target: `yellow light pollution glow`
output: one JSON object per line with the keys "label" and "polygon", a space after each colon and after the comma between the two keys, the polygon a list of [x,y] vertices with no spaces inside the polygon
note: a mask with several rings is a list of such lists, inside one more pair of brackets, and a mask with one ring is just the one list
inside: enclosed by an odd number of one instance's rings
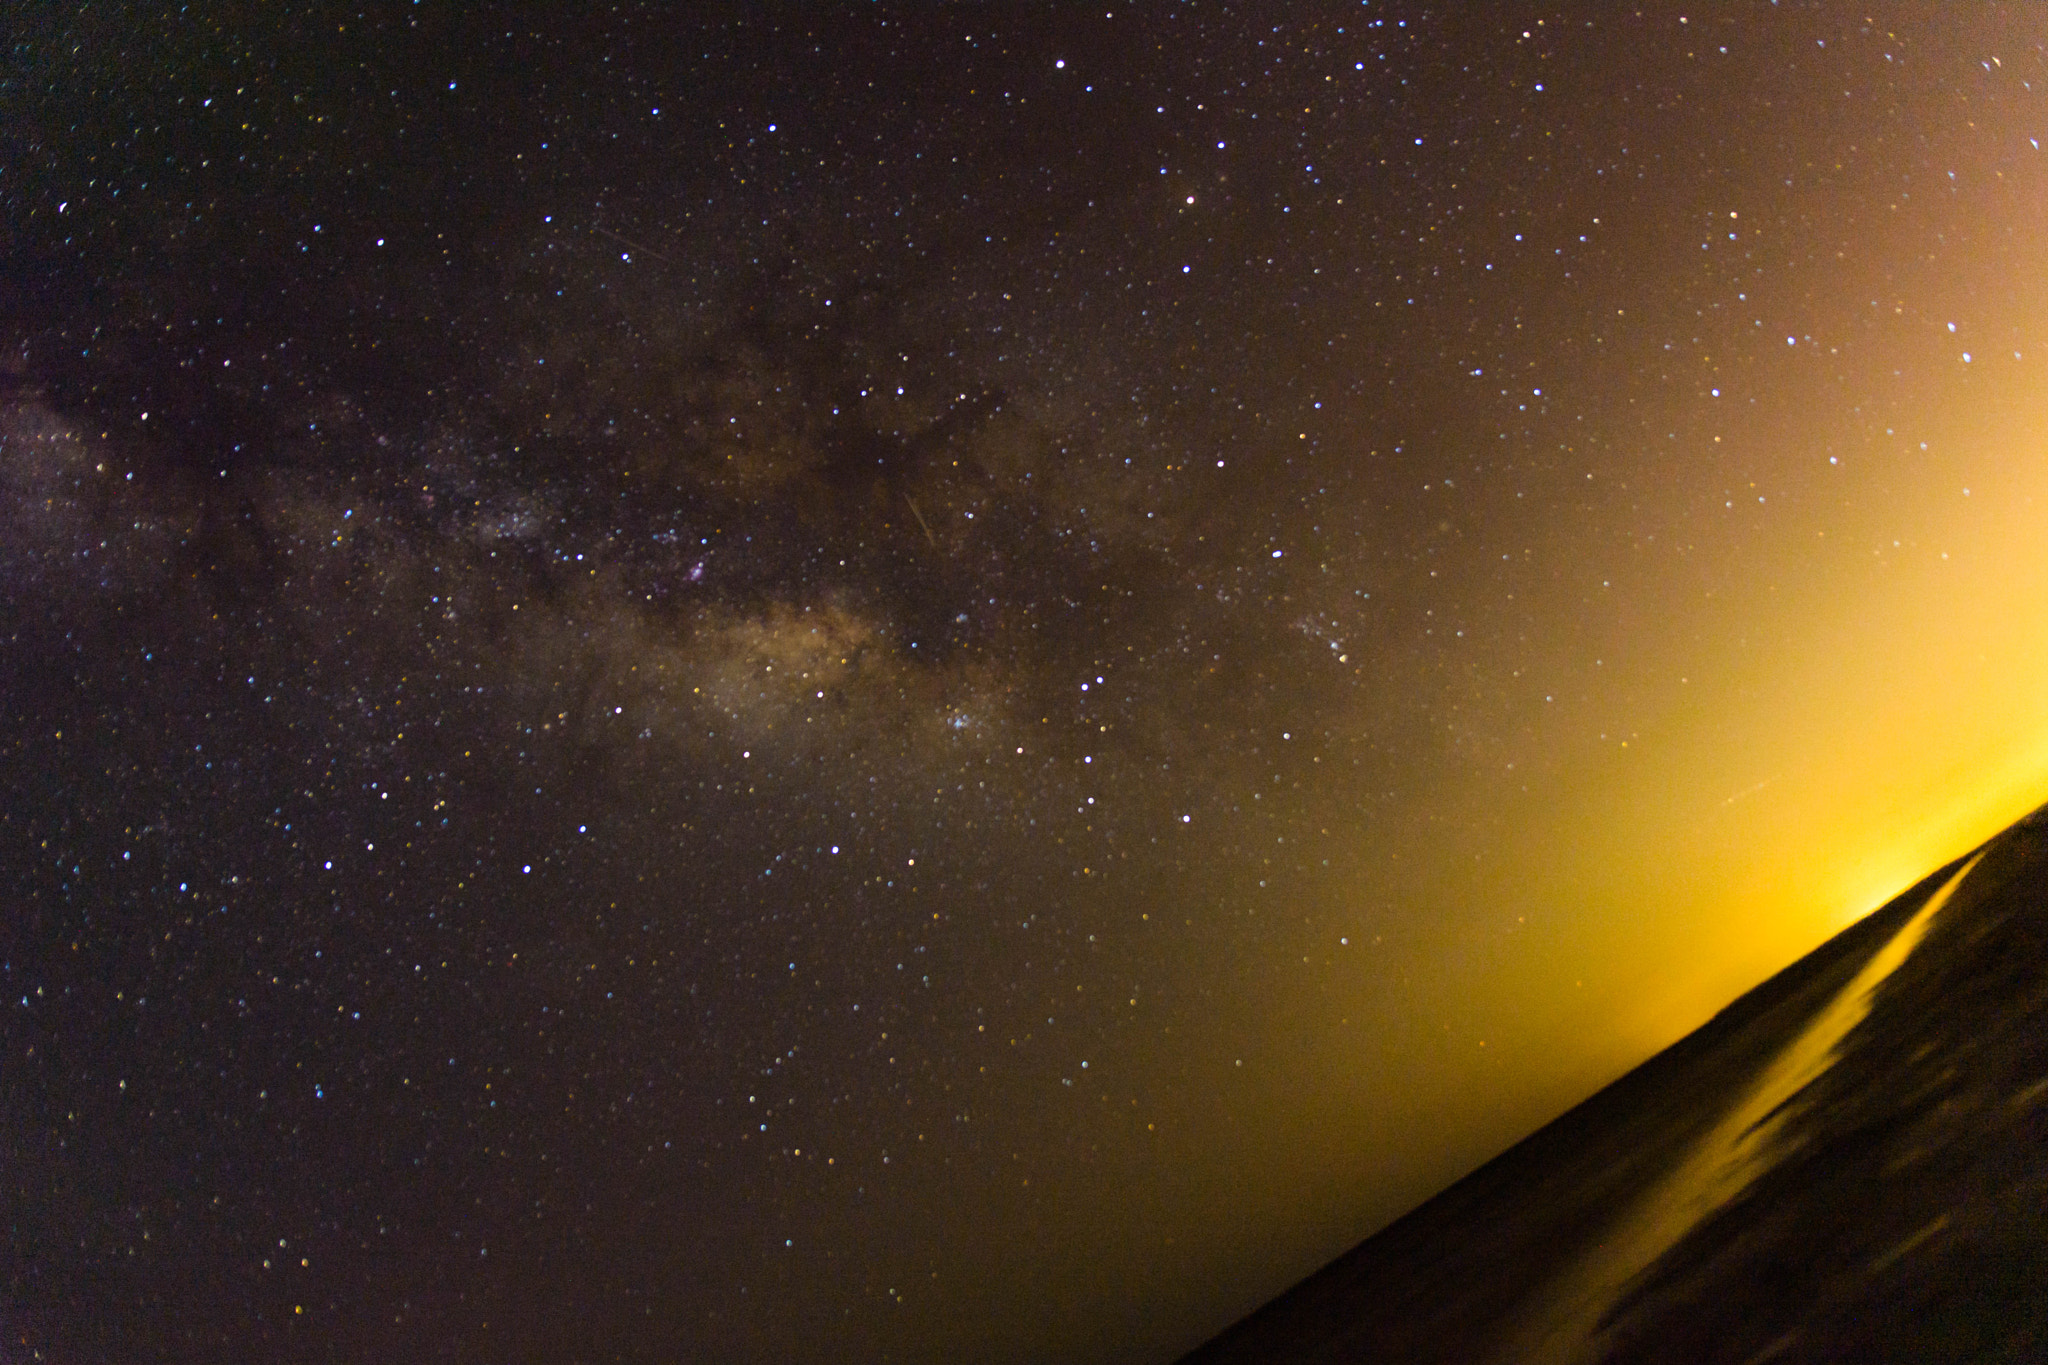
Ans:
{"label": "yellow light pollution glow", "polygon": [[[1935,134],[1969,189],[1938,201],[1837,186],[1767,220],[1852,223],[1744,289],[1739,324],[1701,340],[1687,393],[1671,394],[1663,345],[1595,354],[1570,382],[1593,385],[1610,413],[1637,404],[1640,449],[1585,456],[1585,511],[1558,506],[1505,554],[1569,565],[1541,600],[1496,607],[1492,636],[1524,641],[1507,675],[1569,678],[1472,720],[1488,760],[1438,765],[1416,810],[1359,827],[1349,884],[1300,933],[1304,962],[1333,950],[1372,955],[1354,987],[1266,1001],[1261,1024],[1269,1052],[1316,1059],[1275,1079],[1264,1100],[1285,1161],[1258,1187],[1304,1230],[1296,1268],[1303,1273],[1339,1247],[1337,1231],[1383,1220],[1702,1023],[1735,996],[2048,799],[2048,238],[2041,155],[2007,118],[1983,127],[1942,122]],[[1664,309],[1670,337],[1704,325],[1654,300],[1675,288],[1652,271],[1660,207],[1641,207],[1645,263],[1621,267],[1639,291],[1609,313]],[[1398,906],[1380,940],[1360,905]],[[1765,213],[1725,214],[1768,240]],[[1476,551],[1457,570],[1475,582],[1488,571]]]}

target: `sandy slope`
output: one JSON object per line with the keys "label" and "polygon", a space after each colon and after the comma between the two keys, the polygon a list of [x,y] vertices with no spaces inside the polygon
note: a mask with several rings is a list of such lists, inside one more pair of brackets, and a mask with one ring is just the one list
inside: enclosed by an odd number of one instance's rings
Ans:
{"label": "sandy slope", "polygon": [[1731,1006],[1711,1023],[1186,1358],[1187,1362],[1557,1360],[1619,1362],[2034,1360],[2048,1357],[2048,817],[2038,813],[1988,844],[1975,864],[1953,863]]}

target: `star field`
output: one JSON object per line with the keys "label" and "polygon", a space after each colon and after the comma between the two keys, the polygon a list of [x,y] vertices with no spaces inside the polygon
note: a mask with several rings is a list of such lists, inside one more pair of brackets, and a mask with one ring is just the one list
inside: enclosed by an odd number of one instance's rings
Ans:
{"label": "star field", "polygon": [[24,1359],[1169,1360],[1695,1024],[1739,991],[2043,798],[2047,490],[2047,26],[2031,7],[1217,5],[617,6],[582,14],[426,3],[269,10],[54,9],[25,24],[0,65],[0,821],[4,1317]]}

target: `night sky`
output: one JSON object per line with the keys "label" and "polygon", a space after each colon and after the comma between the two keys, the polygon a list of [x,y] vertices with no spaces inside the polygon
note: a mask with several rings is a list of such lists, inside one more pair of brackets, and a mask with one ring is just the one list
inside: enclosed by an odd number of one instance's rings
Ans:
{"label": "night sky", "polygon": [[2048,9],[2030,4],[1408,4],[222,4],[26,6],[9,23],[0,76],[0,1297],[10,1360],[1166,1361],[1709,1016],[1718,1006],[2048,795]]}

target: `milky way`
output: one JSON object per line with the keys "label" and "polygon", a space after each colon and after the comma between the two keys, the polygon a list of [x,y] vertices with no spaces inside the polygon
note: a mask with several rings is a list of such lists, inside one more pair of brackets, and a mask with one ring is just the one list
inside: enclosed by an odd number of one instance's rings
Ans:
{"label": "milky way", "polygon": [[0,701],[5,701],[0,1101],[8,1332],[42,1358],[1166,1360],[1271,1295],[2043,796],[2048,398],[2044,17],[2031,7],[1591,6],[1448,13],[1412,5],[626,7],[585,19],[434,3],[262,13],[56,8],[30,25],[0,69]]}

